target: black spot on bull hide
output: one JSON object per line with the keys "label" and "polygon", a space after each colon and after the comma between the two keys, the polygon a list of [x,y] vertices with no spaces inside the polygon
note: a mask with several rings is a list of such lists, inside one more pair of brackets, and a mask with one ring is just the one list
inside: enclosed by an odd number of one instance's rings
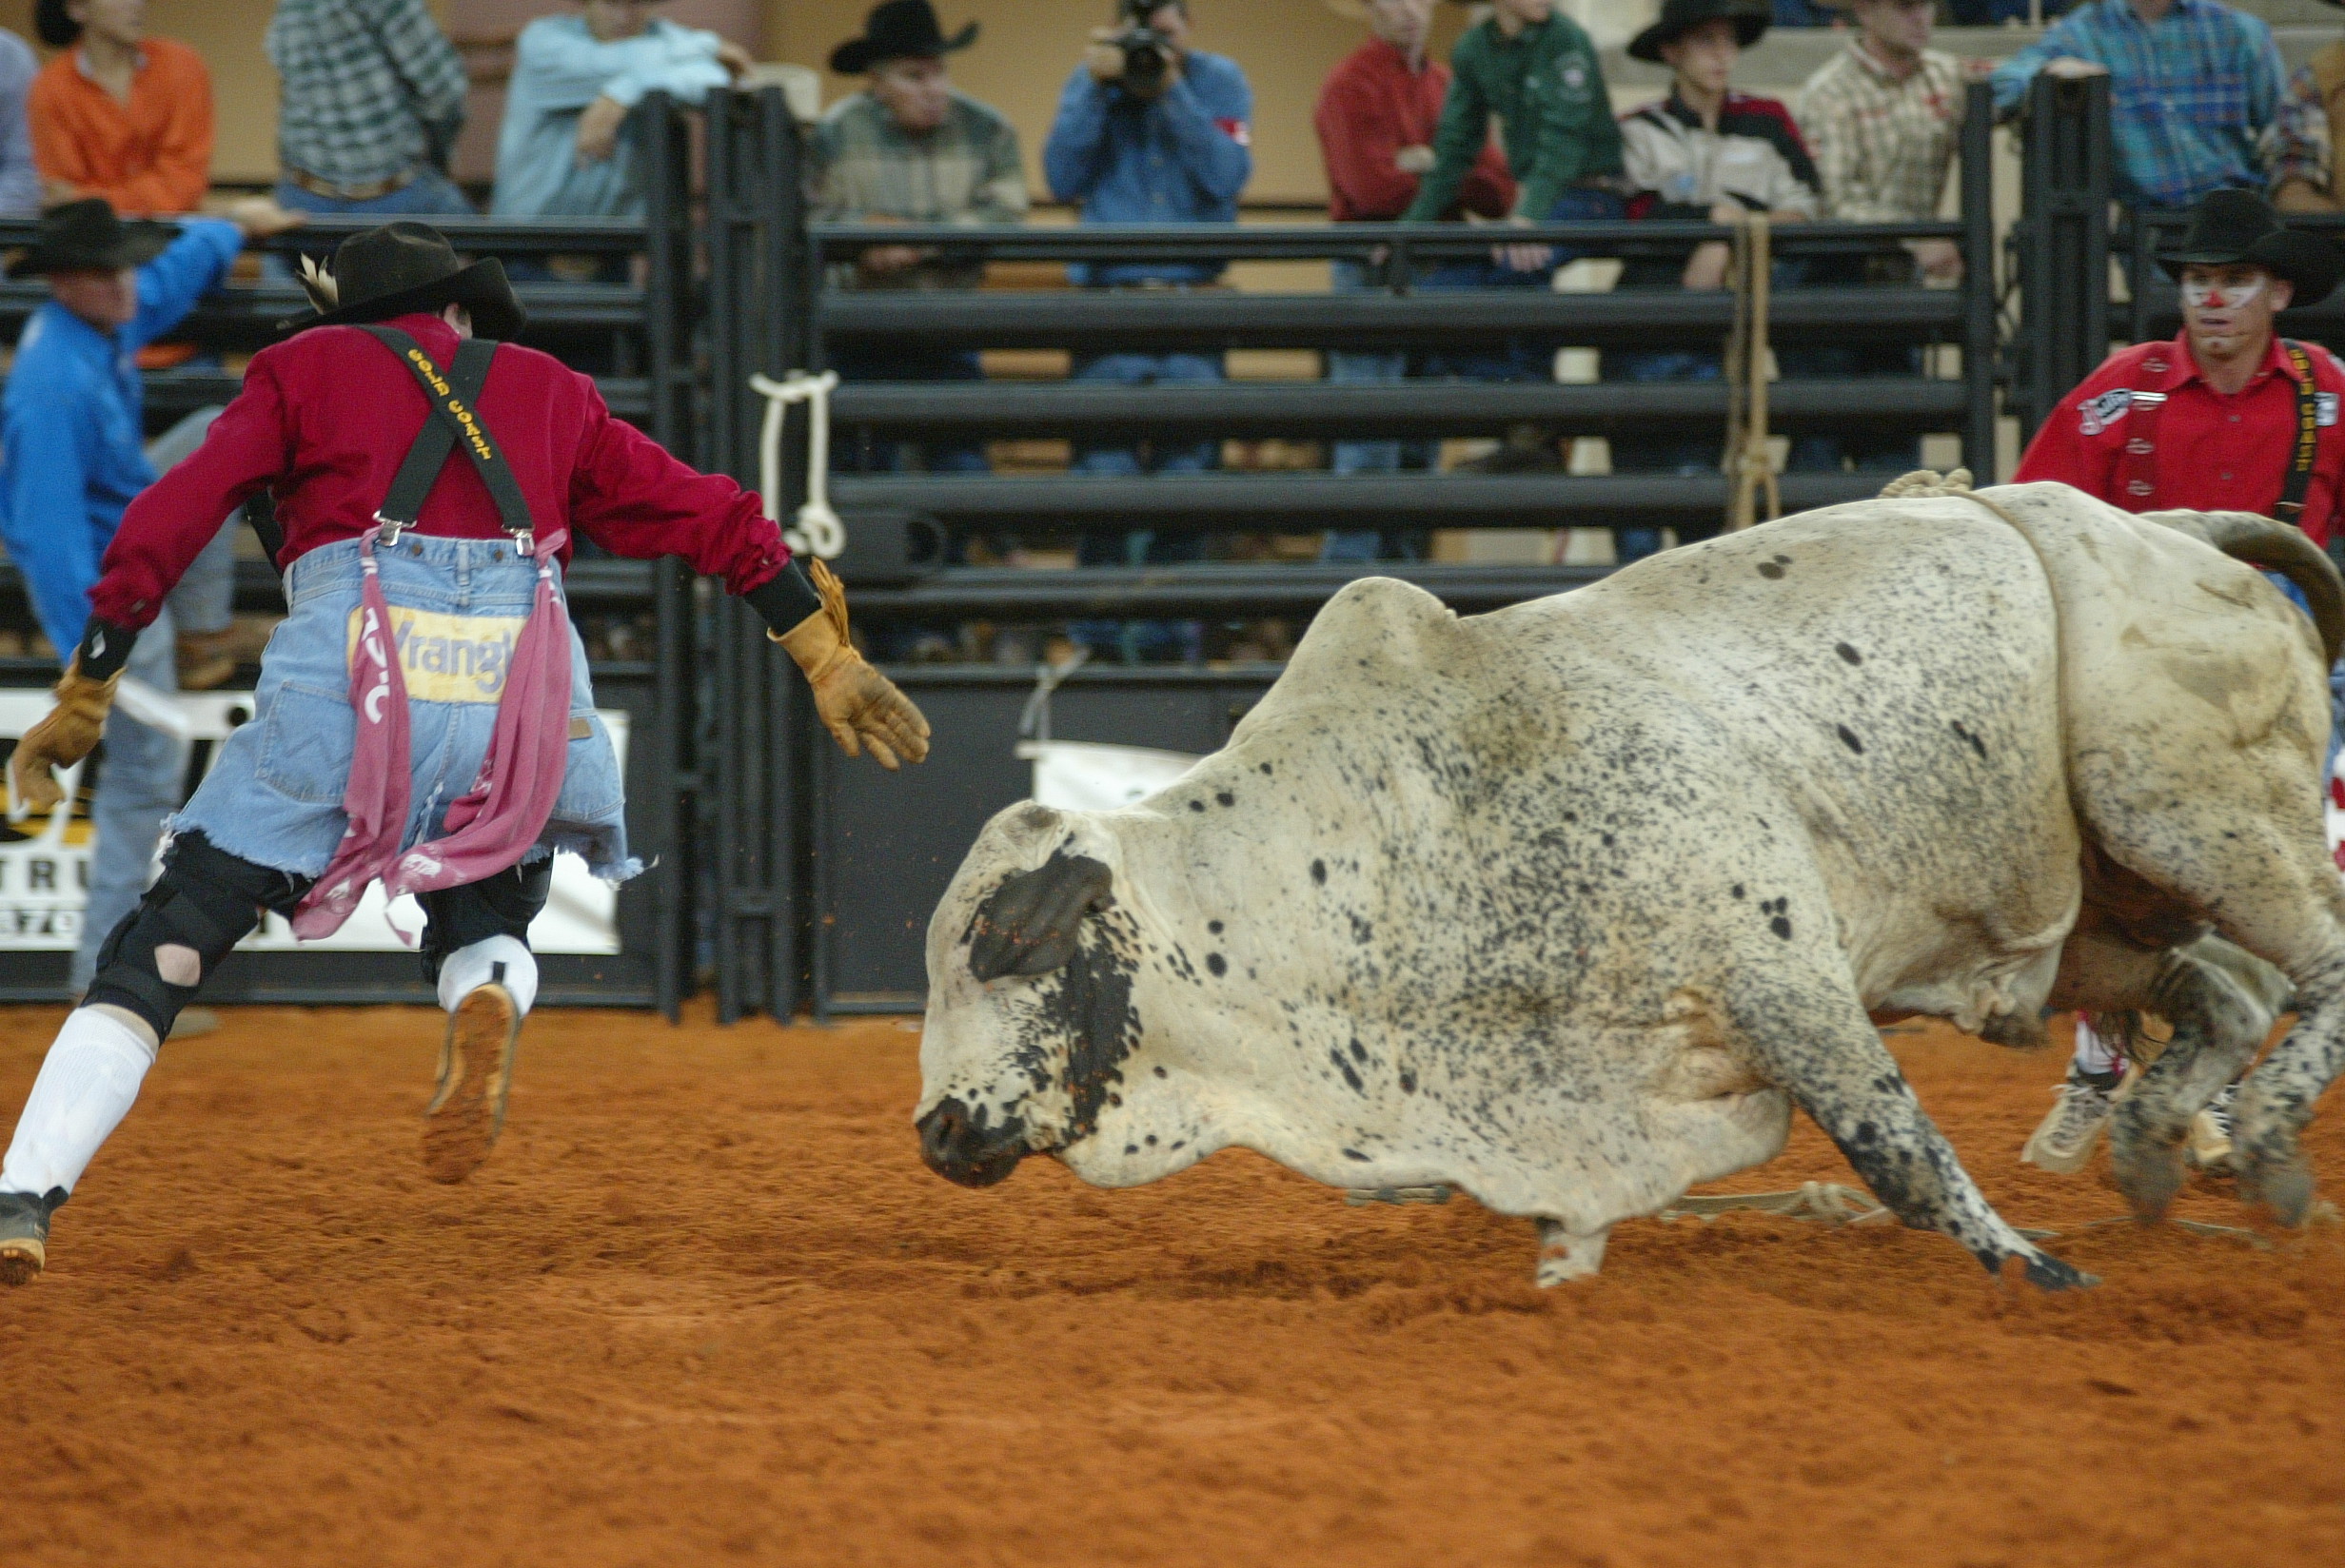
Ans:
{"label": "black spot on bull hide", "polygon": [[1065,1080],[1073,1111],[1065,1133],[1070,1143],[1094,1133],[1102,1107],[1122,1102],[1113,1089],[1123,1082],[1123,1065],[1137,1047],[1142,1023],[1133,1002],[1133,982],[1141,959],[1138,928],[1126,911],[1111,909],[1082,923],[1068,961],[1038,979],[1034,1010],[1026,1016],[1015,1065],[1026,1071],[1047,1073],[1059,1049],[1065,1051]]}

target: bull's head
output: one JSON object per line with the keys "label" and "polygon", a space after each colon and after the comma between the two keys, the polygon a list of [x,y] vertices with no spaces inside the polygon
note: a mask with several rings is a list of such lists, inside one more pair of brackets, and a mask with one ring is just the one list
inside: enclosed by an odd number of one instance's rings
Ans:
{"label": "bull's head", "polygon": [[930,1002],[922,1050],[925,1094],[917,1124],[924,1161],[939,1175],[976,1187],[1005,1180],[1027,1152],[1062,1149],[1094,1131],[1103,1105],[1122,1102],[1116,1091],[1140,1033],[1133,990],[1138,965],[1136,925],[1114,898],[1113,840],[1077,814],[1027,805],[1003,813],[982,833],[932,921],[929,943]]}

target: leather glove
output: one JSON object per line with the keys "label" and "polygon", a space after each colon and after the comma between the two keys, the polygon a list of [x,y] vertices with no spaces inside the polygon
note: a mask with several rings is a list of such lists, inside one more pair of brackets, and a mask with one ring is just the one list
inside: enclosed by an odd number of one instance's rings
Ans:
{"label": "leather glove", "polygon": [[102,680],[83,675],[81,655],[77,652],[53,690],[57,705],[20,738],[9,762],[9,781],[16,801],[28,811],[50,811],[61,802],[65,794],[50,770],[83,761],[99,741],[121,677],[120,669]]}
{"label": "leather glove", "polygon": [[928,755],[931,727],[915,704],[860,656],[850,640],[844,588],[820,559],[809,559],[807,574],[824,607],[785,633],[767,633],[786,649],[810,681],[818,717],[848,757],[857,756],[866,744],[877,761],[892,772],[899,767],[899,756],[918,764]]}

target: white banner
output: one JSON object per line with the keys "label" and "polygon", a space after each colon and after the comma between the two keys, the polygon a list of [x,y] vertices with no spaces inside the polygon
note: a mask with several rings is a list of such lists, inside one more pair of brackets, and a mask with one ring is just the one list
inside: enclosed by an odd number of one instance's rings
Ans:
{"label": "white banner", "polygon": [[[90,823],[74,815],[69,804],[40,819],[12,823],[0,840],[0,951],[73,951],[80,941],[92,845]],[[529,930],[530,946],[541,953],[616,954],[620,950],[616,922],[616,890],[592,876],[578,856],[557,855],[548,905]],[[286,921],[272,913],[240,947],[246,951],[408,951],[392,928],[419,934],[425,919],[412,897],[404,897],[386,909],[380,886],[370,888],[358,911],[334,936],[314,943],[297,944]],[[170,694],[144,691],[136,699],[143,710],[164,703],[169,712],[150,714],[191,741],[218,743],[252,715],[251,693]],[[46,689],[0,689],[0,738],[15,739],[49,711],[53,701]],[[626,713],[601,710],[623,777],[629,733]],[[82,770],[78,767],[66,775],[69,804]]]}

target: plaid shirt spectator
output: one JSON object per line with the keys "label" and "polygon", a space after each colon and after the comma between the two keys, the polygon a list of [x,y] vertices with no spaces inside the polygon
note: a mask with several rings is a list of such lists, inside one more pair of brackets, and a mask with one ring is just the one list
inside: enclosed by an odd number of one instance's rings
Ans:
{"label": "plaid shirt spectator", "polygon": [[459,57],[422,0],[280,0],[266,36],[266,51],[282,81],[278,151],[284,167],[345,189],[363,189],[397,181],[425,164],[441,167],[463,122],[467,81]]}
{"label": "plaid shirt spectator", "polygon": [[[955,90],[947,118],[936,129],[916,137],[904,132],[885,108],[865,92],[842,100],[826,112],[815,130],[816,222],[856,223],[877,218],[921,225],[1005,225],[1022,223],[1030,206],[1015,130],[1006,116]],[[982,275],[982,263],[925,264],[886,279],[887,285],[909,287],[973,286]]]}
{"label": "plaid shirt spectator", "polygon": [[2178,0],[2155,25],[2144,25],[2128,0],[2092,0],[2062,18],[2039,41],[2006,60],[1992,75],[1998,115],[2014,112],[2034,76],[2053,58],[2073,57],[2099,63],[2109,69],[2118,193],[2166,207],[2185,207],[2215,189],[2241,186],[2275,188],[2292,178],[2327,187],[2327,128],[2321,118],[2286,97],[2284,67],[2268,24],[2210,0]]}
{"label": "plaid shirt spectator", "polygon": [[1857,37],[1808,78],[1797,101],[1795,118],[1816,164],[1823,207],[1818,217],[1854,223],[1923,222],[1936,216],[1956,148],[1963,109],[1964,69],[1956,58],[1940,50],[1921,50],[1919,67],[1901,81],[1875,58]]}

